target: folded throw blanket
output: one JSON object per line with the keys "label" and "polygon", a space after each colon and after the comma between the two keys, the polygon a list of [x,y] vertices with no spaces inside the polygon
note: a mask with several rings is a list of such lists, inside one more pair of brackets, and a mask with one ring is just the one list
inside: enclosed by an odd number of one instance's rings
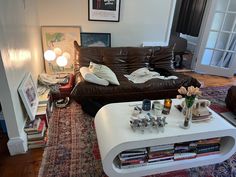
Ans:
{"label": "folded throw blanket", "polygon": [[134,83],[144,83],[149,80],[156,78],[164,80],[174,79],[178,79],[178,77],[176,76],[167,76],[169,77],[162,76],[157,72],[149,71],[148,68],[141,68],[133,72],[129,75],[124,75],[128,80]]}

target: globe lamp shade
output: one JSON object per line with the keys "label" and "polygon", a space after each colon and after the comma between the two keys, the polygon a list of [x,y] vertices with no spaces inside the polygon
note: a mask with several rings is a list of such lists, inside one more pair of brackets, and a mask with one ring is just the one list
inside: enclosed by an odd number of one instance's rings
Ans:
{"label": "globe lamp shade", "polygon": [[62,56],[61,56],[57,58],[56,62],[58,66],[62,67],[66,66],[68,62],[66,57]]}
{"label": "globe lamp shade", "polygon": [[44,52],[44,56],[45,60],[50,61],[51,61],[55,60],[56,56],[55,52],[51,50],[48,50]]}
{"label": "globe lamp shade", "polygon": [[54,48],[54,51],[57,56],[63,55],[62,54],[62,50],[61,49],[57,47],[58,48]]}
{"label": "globe lamp shade", "polygon": [[63,52],[65,53],[61,54],[69,60],[70,58],[70,54],[67,52]]}

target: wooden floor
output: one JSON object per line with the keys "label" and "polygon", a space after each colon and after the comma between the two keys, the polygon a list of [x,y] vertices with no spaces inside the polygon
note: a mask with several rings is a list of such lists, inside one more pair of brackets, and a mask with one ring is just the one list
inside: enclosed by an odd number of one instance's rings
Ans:
{"label": "wooden floor", "polygon": [[218,86],[231,85],[236,85],[236,76],[235,76],[231,78],[227,78],[219,76],[215,76],[203,74],[199,74],[191,72],[187,72],[183,74],[185,74],[190,75],[195,78],[197,78],[201,83],[203,88],[204,87]]}
{"label": "wooden floor", "polygon": [[6,145],[8,140],[7,136],[1,132],[0,133],[0,177],[37,177],[38,173],[41,163],[43,151],[43,149],[37,149],[29,151],[27,153],[20,155],[14,156],[10,156]]}
{"label": "wooden floor", "polygon": [[[41,162],[42,159],[43,149],[37,149],[29,151],[26,154],[22,155],[13,156],[13,157],[10,156],[6,147],[7,137],[1,137],[0,135],[0,176],[3,177],[37,177]],[[223,77],[206,75],[193,73],[192,72],[188,72],[184,74],[190,75],[196,78],[201,82],[204,87],[213,86],[234,85],[236,85],[236,77],[232,78],[225,78]]]}

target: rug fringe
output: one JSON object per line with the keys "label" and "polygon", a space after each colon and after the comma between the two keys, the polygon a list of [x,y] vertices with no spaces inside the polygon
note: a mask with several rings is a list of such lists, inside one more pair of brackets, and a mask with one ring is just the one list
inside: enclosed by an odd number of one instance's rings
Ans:
{"label": "rug fringe", "polygon": [[[48,154],[48,150],[47,152],[44,148],[44,154],[43,152],[42,160],[39,171],[38,176],[39,177],[43,177],[44,172],[44,168],[46,164],[46,158]],[[47,148],[46,146],[45,148]]]}

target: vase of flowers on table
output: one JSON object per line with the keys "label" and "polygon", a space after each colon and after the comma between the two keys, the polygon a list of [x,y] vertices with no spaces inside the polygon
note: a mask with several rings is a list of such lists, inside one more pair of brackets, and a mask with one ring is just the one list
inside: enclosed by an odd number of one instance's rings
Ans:
{"label": "vase of flowers on table", "polygon": [[192,118],[192,110],[196,97],[200,95],[201,93],[201,92],[198,87],[191,86],[186,89],[185,87],[181,86],[179,90],[178,88],[178,92],[181,94],[176,97],[180,99],[184,97],[185,115],[185,119],[183,125],[180,126],[185,129],[186,129],[190,127],[190,125]]}

